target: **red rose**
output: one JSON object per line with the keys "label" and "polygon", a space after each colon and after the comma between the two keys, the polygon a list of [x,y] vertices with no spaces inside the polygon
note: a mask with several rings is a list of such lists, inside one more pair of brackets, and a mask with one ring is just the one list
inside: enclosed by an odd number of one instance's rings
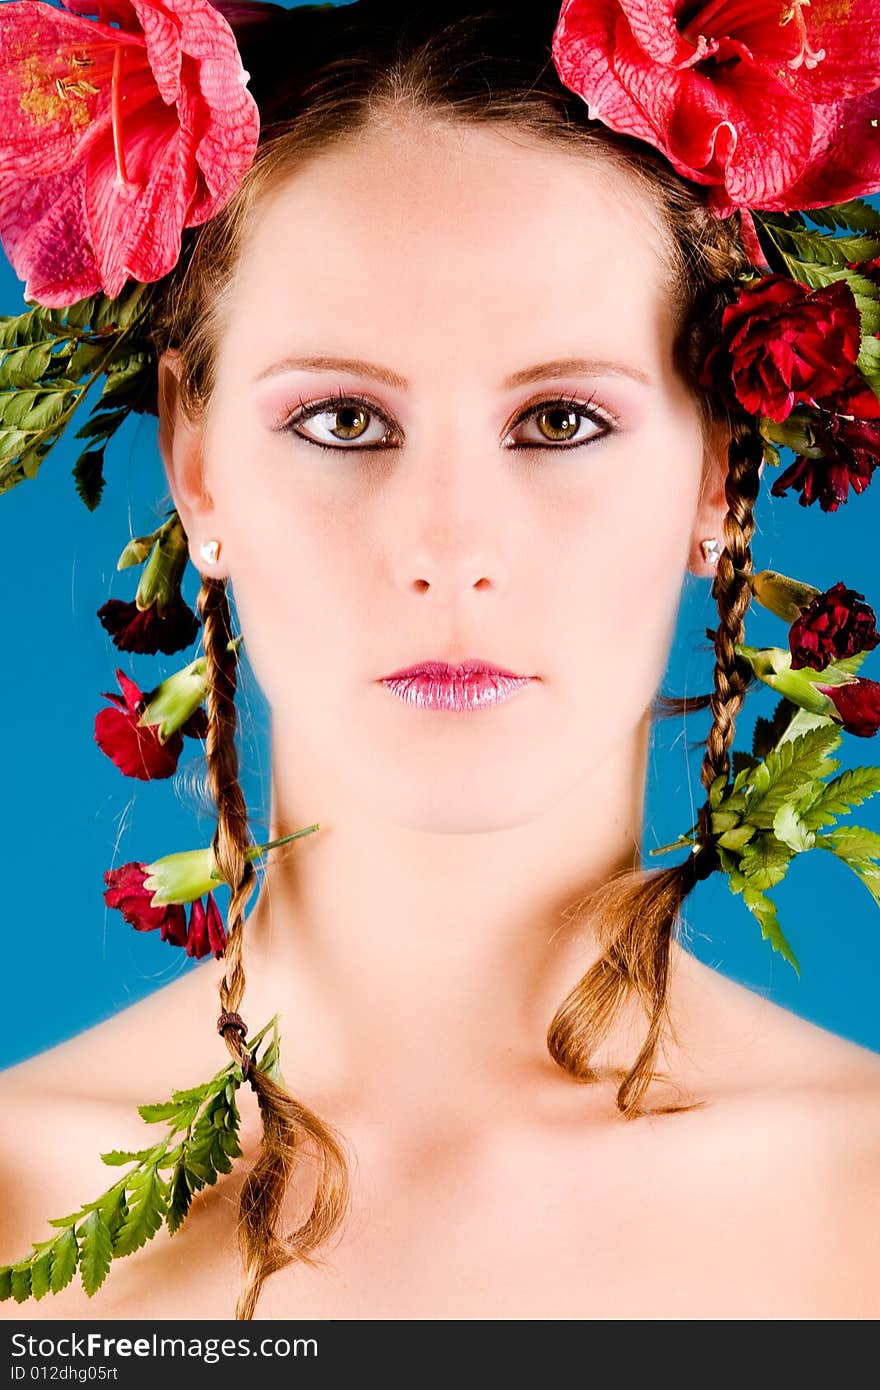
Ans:
{"label": "red rose", "polygon": [[860,348],[861,319],[853,293],[842,280],[813,291],[784,275],[769,274],[742,287],[737,300],[723,311],[721,342],[710,352],[701,375],[702,385],[718,387],[728,400],[731,394],[748,411],[782,422],[798,404],[815,404],[816,398],[831,395],[849,380]]}
{"label": "red rose", "polygon": [[846,731],[860,737],[871,737],[880,730],[880,682],[860,678],[844,685],[832,686],[816,685],[816,689],[829,697],[836,707],[841,723]]}
{"label": "red rose", "polygon": [[709,187],[709,201],[722,217],[739,207],[785,210],[829,204],[880,189],[880,141],[870,138],[870,121],[880,114],[880,31],[874,0],[849,0],[843,11],[836,0],[793,0],[789,6],[753,0],[720,0],[696,7],[682,0],[564,0],[552,42],[552,56],[562,82],[587,102],[589,114],[613,129],[645,141],[660,149],[682,176]]}
{"label": "red rose", "polygon": [[789,646],[792,654],[791,669],[795,670],[807,667],[820,671],[830,664],[873,649],[880,643],[874,611],[863,601],[864,596],[839,582],[811,601],[791,627],[789,635]]}
{"label": "red rose", "polygon": [[[35,0],[13,0],[0,6],[0,111],[3,121],[3,164],[0,173],[0,239],[18,277],[26,281],[25,297],[49,307],[65,306],[98,291],[115,298],[129,278],[153,282],[171,270],[180,256],[182,229],[206,222],[228,201],[253,159],[259,135],[259,114],[230,24],[208,0],[69,0],[64,9]],[[95,9],[101,20],[82,17]]]}
{"label": "red rose", "polygon": [[177,590],[163,611],[154,603],[141,611],[135,601],[107,600],[97,611],[97,615],[118,649],[143,654],[154,654],[159,651],[171,654],[192,644],[198,632],[198,619]]}

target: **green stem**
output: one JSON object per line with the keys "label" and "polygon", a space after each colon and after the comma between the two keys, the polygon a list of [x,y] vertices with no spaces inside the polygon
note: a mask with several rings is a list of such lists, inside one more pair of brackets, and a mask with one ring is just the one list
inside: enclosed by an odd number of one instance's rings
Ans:
{"label": "green stem", "polygon": [[695,842],[688,837],[682,837],[675,842],[653,849],[649,851],[649,857],[655,857],[670,853],[675,850],[682,849],[688,847],[692,849],[695,848]]}
{"label": "green stem", "polygon": [[246,859],[250,860],[257,856],[298,838],[312,833],[320,828],[319,822],[285,836],[261,845],[254,846],[247,850],[245,855]]}

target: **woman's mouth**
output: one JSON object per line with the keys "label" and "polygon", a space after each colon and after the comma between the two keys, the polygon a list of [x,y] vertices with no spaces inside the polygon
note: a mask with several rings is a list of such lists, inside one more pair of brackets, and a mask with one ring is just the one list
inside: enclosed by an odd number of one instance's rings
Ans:
{"label": "woman's mouth", "polygon": [[473,710],[504,702],[533,681],[535,677],[520,675],[480,659],[474,659],[455,664],[442,661],[426,661],[403,669],[381,679],[380,683],[404,700],[425,709],[455,711]]}

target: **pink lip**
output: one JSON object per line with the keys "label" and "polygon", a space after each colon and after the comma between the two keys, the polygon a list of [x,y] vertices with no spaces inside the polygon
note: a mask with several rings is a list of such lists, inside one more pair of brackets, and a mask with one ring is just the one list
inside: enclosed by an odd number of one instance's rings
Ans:
{"label": "pink lip", "polygon": [[533,677],[519,675],[480,659],[473,659],[454,664],[443,661],[422,662],[382,678],[381,683],[401,698],[422,708],[441,710],[462,711],[494,705],[510,698],[519,690],[531,683]]}
{"label": "pink lip", "polygon": [[494,675],[527,679],[508,669],[499,667],[490,662],[475,657],[454,664],[441,660],[431,660],[417,663],[411,666],[397,670],[382,679],[389,680],[408,677],[423,676],[439,679],[447,679],[460,678],[466,675],[481,673],[489,673]]}

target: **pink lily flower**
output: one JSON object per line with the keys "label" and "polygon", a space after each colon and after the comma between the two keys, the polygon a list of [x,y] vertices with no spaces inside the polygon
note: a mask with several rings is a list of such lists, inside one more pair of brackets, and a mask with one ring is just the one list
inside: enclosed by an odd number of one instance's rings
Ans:
{"label": "pink lily flower", "polygon": [[712,0],[696,5],[681,0],[564,0],[552,42],[552,56],[562,82],[588,104],[589,114],[613,129],[658,147],[683,177],[707,186],[709,202],[722,217],[739,207],[781,210],[831,204],[880,189],[880,142],[871,128],[880,117],[880,35],[877,0],[848,0],[843,11],[837,0],[794,0],[771,4],[763,0]]}
{"label": "pink lily flower", "polygon": [[[259,114],[230,24],[208,0],[73,0],[63,10],[37,0],[10,0],[0,6],[0,118],[3,124],[3,164],[0,170],[0,240],[17,276],[25,281],[25,299],[58,308],[100,291],[115,298],[130,277],[148,283],[170,272],[180,256],[182,228],[199,225],[215,215],[230,198],[253,159],[259,137]],[[73,10],[97,9],[102,17],[94,21]]]}

